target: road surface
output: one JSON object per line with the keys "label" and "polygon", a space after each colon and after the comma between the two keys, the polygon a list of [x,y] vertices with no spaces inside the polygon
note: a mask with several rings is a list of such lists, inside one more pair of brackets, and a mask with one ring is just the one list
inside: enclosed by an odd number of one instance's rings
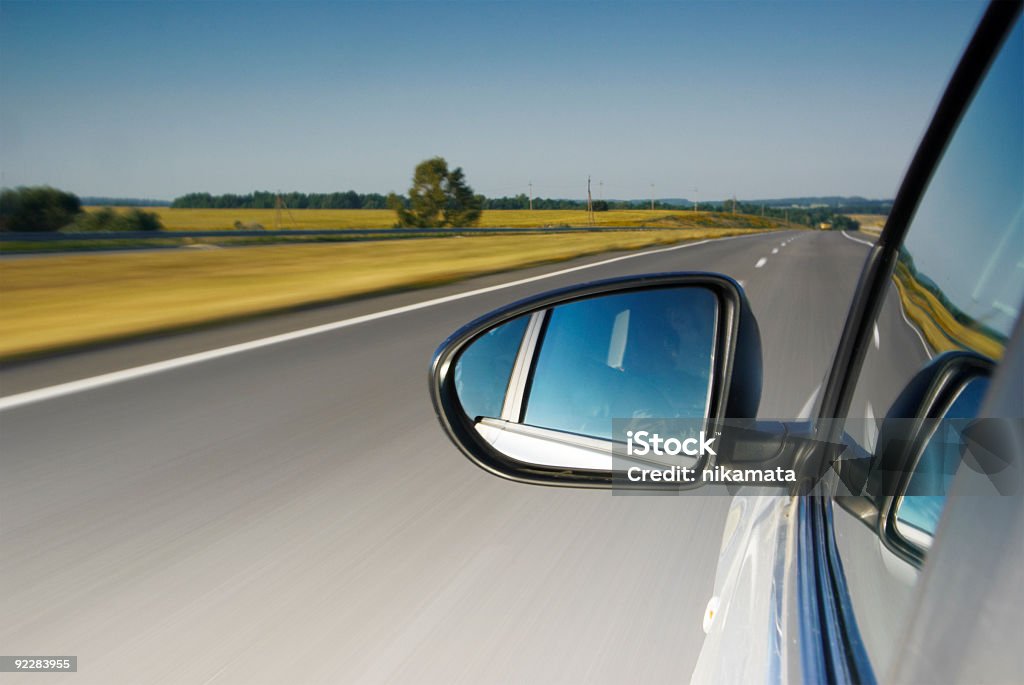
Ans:
{"label": "road surface", "polygon": [[[763,417],[789,418],[810,413],[828,368],[867,247],[866,240],[837,233],[786,232],[722,240],[609,261],[609,254],[510,273],[8,367],[0,371],[0,654],[78,655],[78,674],[20,676],[31,683],[484,682],[686,682],[704,638],[700,623],[712,586],[728,497],[642,497],[518,485],[487,475],[461,456],[437,426],[427,392],[427,365],[437,344],[459,325],[513,299],[585,280],[654,271],[703,270],[732,274],[747,289],[766,347]],[[355,317],[362,322],[145,374],[126,373],[110,384],[32,396],[22,393]],[[386,315],[380,312],[466,293],[474,293]],[[510,287],[476,291],[538,277]]]}

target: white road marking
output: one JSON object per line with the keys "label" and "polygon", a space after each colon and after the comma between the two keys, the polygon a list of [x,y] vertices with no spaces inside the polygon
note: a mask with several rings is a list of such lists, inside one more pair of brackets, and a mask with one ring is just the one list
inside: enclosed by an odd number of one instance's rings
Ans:
{"label": "white road marking", "polygon": [[817,400],[822,388],[822,384],[820,384],[814,391],[800,410],[795,418],[800,419],[808,419],[812,417],[810,415],[816,404]]}
{"label": "white road marking", "polygon": [[759,259],[755,265],[755,268],[761,268],[766,264],[767,260],[767,258],[763,257]]}
{"label": "white road marking", "polygon": [[899,295],[898,290],[894,290],[894,296],[897,301],[900,312],[903,319],[910,329],[914,331],[921,343],[927,358],[932,359],[933,355],[930,347],[917,326],[910,321],[906,314],[903,306],[902,299]]}
{"label": "white road marking", "polygon": [[741,280],[737,280],[737,283],[743,288],[745,288],[745,281]]}
{"label": "white road marking", "polygon": [[778,254],[779,250],[779,248],[773,248],[771,252],[772,255]]}
{"label": "white road marking", "polygon": [[876,350],[880,349],[880,336],[878,326],[876,321],[873,327],[873,340],[874,346]]}
{"label": "white road marking", "polygon": [[870,242],[856,238],[852,237],[848,232],[844,231],[840,231],[841,234],[848,239],[853,241],[859,243],[866,245],[870,247],[874,247],[875,243]]}
{"label": "white road marking", "polygon": [[759,234],[748,234],[688,243],[615,257],[592,263],[464,292],[351,318],[170,359],[37,389],[0,398],[0,411],[7,410],[127,381],[257,349],[329,332],[368,322],[550,278],[630,259],[678,250],[711,242],[753,237]]}

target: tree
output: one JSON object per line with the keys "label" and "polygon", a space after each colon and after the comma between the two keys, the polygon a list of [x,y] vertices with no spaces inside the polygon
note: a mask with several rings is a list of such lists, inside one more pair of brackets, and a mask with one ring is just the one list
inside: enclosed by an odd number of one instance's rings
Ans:
{"label": "tree", "polygon": [[84,212],[76,217],[74,221],[63,229],[67,232],[108,232],[123,231],[127,232],[158,231],[162,229],[161,221],[156,213],[144,211],[138,208],[134,208],[125,213],[119,213],[109,206],[90,212]]}
{"label": "tree", "polygon": [[0,194],[0,230],[9,231],[42,232],[56,231],[73,222],[82,211],[79,198],[73,194],[58,190],[48,186],[33,186],[14,189],[4,189]]}
{"label": "tree", "polygon": [[467,227],[476,225],[481,217],[482,197],[475,194],[471,187],[466,183],[464,174],[460,166],[449,173],[446,180],[445,189],[447,199],[444,211],[444,225],[451,227]]}
{"label": "tree", "polygon": [[394,202],[389,202],[389,207],[395,210],[398,218],[397,227],[431,228],[436,227],[465,227],[477,224],[481,215],[482,201],[466,182],[464,173],[460,167],[450,170],[446,161],[439,156],[420,162],[415,169],[407,206]]}

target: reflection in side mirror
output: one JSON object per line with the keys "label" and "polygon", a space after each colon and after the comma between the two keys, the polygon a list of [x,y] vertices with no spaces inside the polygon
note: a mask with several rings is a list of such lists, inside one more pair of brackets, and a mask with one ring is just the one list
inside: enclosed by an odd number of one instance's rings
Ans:
{"label": "reflection in side mirror", "polygon": [[718,308],[715,294],[700,287],[677,287],[613,294],[560,305],[520,317],[489,331],[468,346],[456,360],[455,375],[459,402],[483,438],[520,461],[553,466],[608,468],[614,419],[653,419],[700,418],[707,415]]}
{"label": "reflection in side mirror", "polygon": [[983,450],[998,458],[995,465],[980,466],[967,457],[988,443],[1000,433],[977,425],[976,421],[995,363],[973,352],[951,351],[934,358],[914,376],[890,407],[879,431],[875,450],[862,459],[851,459],[841,462],[840,478],[851,494],[836,497],[837,503],[874,531],[888,550],[910,563],[920,567],[933,540],[952,482],[963,465],[989,474],[998,472],[1013,451],[996,439],[990,449]]}
{"label": "reflection in side mirror", "polygon": [[896,499],[893,511],[893,528],[896,535],[920,550],[930,549],[951,483],[962,460],[960,435],[958,430],[963,425],[955,419],[972,419],[978,415],[989,381],[988,377],[978,376],[971,379],[956,392],[954,399],[942,417],[943,421],[936,421],[933,431],[926,441],[909,477],[905,490]]}
{"label": "reflection in side mirror", "polygon": [[[521,481],[609,487],[612,481],[617,446],[625,440],[621,426],[687,418],[696,435],[726,416],[754,416],[760,393],[760,339],[741,288],[728,278],[702,274],[678,274],[614,280],[548,294],[504,308],[458,331],[438,349],[432,369],[433,393],[440,420],[456,444],[479,465],[498,474]],[[696,454],[684,465],[701,469],[707,460]],[[740,383],[731,382],[738,367]]]}

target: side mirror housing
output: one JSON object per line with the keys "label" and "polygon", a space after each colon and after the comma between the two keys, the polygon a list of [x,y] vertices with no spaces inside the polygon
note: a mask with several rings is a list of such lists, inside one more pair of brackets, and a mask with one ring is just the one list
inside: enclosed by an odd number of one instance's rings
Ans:
{"label": "side mirror housing", "polygon": [[969,448],[964,436],[970,432],[970,442],[980,439],[976,434],[992,435],[994,425],[974,421],[995,365],[991,360],[972,352],[956,351],[939,355],[916,375],[895,400],[880,428],[875,453],[843,463],[842,480],[856,494],[837,496],[837,503],[873,529],[888,549],[905,561],[920,566],[931,543],[949,486]]}
{"label": "side mirror housing", "polygon": [[460,328],[439,346],[430,366],[430,389],[437,417],[448,436],[471,461],[493,474],[524,483],[578,487],[617,487],[625,481],[618,457],[624,444],[623,426],[655,424],[660,421],[681,421],[693,427],[693,440],[687,443],[682,463],[695,472],[710,467],[711,456],[698,446],[698,436],[720,435],[726,419],[753,419],[761,396],[762,366],[760,332],[741,286],[726,276],[708,273],[668,273],[599,281],[545,293],[503,307]]}

